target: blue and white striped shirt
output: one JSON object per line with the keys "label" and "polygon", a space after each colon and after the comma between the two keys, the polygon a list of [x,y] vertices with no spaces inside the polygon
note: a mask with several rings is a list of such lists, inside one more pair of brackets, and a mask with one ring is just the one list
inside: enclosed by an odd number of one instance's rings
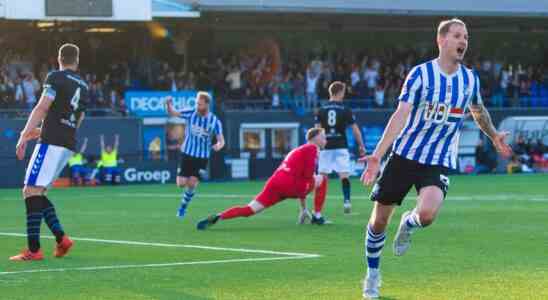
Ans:
{"label": "blue and white striped shirt", "polygon": [[192,157],[209,159],[212,145],[212,135],[218,135],[222,134],[222,125],[219,119],[214,114],[210,112],[205,116],[201,116],[194,108],[190,110],[185,110],[181,111],[181,118],[185,119],[186,123],[186,127],[185,140],[181,147],[181,152]]}
{"label": "blue and white striped shirt", "polygon": [[413,104],[412,110],[401,133],[393,144],[393,151],[400,156],[428,165],[440,165],[450,168],[456,169],[460,131],[464,122],[466,109],[471,104],[475,105],[483,103],[480,93],[479,78],[476,73],[462,65],[456,72],[450,75],[443,73],[436,59],[416,66],[409,72],[398,100]]}

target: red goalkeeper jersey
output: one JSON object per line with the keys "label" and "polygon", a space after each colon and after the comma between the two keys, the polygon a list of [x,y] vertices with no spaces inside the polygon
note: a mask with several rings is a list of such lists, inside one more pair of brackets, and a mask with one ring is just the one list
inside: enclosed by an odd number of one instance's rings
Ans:
{"label": "red goalkeeper jersey", "polygon": [[304,198],[308,192],[314,185],[314,176],[318,160],[319,150],[317,146],[313,144],[304,144],[290,152],[279,167],[276,172],[284,172],[290,175],[296,179],[294,189],[300,198]]}

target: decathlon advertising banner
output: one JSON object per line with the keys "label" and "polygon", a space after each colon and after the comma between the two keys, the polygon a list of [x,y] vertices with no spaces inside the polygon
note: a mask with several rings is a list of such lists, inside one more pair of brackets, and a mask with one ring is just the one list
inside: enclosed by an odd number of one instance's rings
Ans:
{"label": "decathlon advertising banner", "polygon": [[[130,112],[134,115],[141,117],[165,117],[167,113],[165,107],[165,103],[168,98],[172,98],[174,107],[178,111],[185,109],[195,108],[196,104],[196,96],[199,91],[191,90],[185,90],[187,91],[169,92],[141,91],[129,91],[125,93],[126,104]],[[210,109],[213,111],[214,109],[212,100]],[[213,95],[211,94],[213,100]]]}

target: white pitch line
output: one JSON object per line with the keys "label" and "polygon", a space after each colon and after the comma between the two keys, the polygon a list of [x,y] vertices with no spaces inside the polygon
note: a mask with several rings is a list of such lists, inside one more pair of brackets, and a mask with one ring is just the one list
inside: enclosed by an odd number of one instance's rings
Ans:
{"label": "white pitch line", "polygon": [[[168,248],[185,248],[232,252],[263,254],[268,254],[286,256],[300,256],[321,257],[317,254],[313,254],[292,252],[286,252],[265,250],[238,248],[230,248],[207,246],[198,245],[178,244],[157,243],[147,242],[132,241],[116,240],[112,240],[89,238],[72,237],[70,238],[76,241],[82,241],[111,244],[117,244],[137,246],[165,247]],[[26,234],[0,232],[0,236],[21,237],[26,237]],[[42,238],[53,239],[56,237],[50,236],[42,236]]]}
{"label": "white pitch line", "polygon": [[52,269],[40,269],[20,271],[0,272],[0,276],[20,274],[34,273],[57,272],[80,271],[114,270],[119,269],[142,268],[153,268],[172,267],[188,265],[224,264],[225,263],[250,262],[275,261],[282,260],[294,260],[314,258],[320,257],[317,255],[303,255],[301,256],[268,257],[262,258],[253,258],[235,259],[221,260],[199,261],[185,262],[152,264],[130,265],[95,266],[87,267],[64,268]]}

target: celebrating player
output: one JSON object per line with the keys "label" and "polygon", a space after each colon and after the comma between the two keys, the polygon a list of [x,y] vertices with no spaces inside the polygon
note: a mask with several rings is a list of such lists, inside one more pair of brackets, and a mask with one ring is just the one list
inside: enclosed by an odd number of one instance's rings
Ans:
{"label": "celebrating player", "polygon": [[456,168],[459,135],[464,121],[465,109],[469,108],[475,121],[483,132],[490,138],[499,153],[506,157],[512,153],[505,141],[507,133],[497,131],[493,125],[489,114],[482,102],[478,74],[462,65],[462,61],[468,46],[468,35],[465,23],[457,18],[440,22],[437,34],[438,58],[416,66],[412,68],[402,88],[397,109],[391,118],[384,133],[373,154],[364,158],[368,165],[362,176],[362,181],[369,185],[374,182],[379,171],[381,159],[392,144],[392,153],[371,193],[371,200],[375,202],[367,230],[365,245],[368,268],[363,291],[364,298],[379,298],[380,275],[379,268],[380,255],[385,242],[385,231],[396,205],[400,205],[411,187],[414,186],[418,194],[417,204],[414,210],[403,213],[397,233],[394,239],[394,253],[398,256],[405,254],[410,245],[410,236],[414,231],[432,224],[438,213],[449,187],[448,170]]}
{"label": "celebrating player", "polygon": [[100,138],[101,155],[100,160],[102,178],[102,182],[107,183],[114,185],[119,184],[121,180],[120,175],[120,170],[118,166],[119,135],[115,133],[115,140],[113,146],[109,145],[105,145],[105,137],[101,133]]}
{"label": "celebrating player", "polygon": [[[64,44],[59,48],[58,62],[61,70],[52,72],[46,78],[43,91],[39,102],[30,115],[25,127],[21,133],[16,149],[17,158],[23,160],[27,144],[31,139],[40,138],[35,147],[27,168],[24,183],[23,194],[25,199],[28,248],[18,255],[11,257],[11,261],[31,261],[43,259],[43,254],[40,248],[40,227],[43,218],[51,231],[55,236],[57,243],[54,254],[55,257],[62,257],[67,254],[73,243],[65,233],[56,214],[55,208],[46,195],[47,189],[59,175],[76,149],[76,131],[79,127],[84,117],[84,104],[88,94],[88,87],[76,72],[78,67],[79,59],[79,48],[72,44]],[[37,128],[42,122],[42,128]]]}
{"label": "celebrating player", "polygon": [[329,87],[330,100],[329,103],[321,107],[315,118],[317,128],[324,128],[326,132],[327,142],[325,149],[320,152],[319,167],[319,173],[326,178],[319,187],[315,190],[314,204],[315,208],[315,213],[312,219],[312,223],[323,224],[325,221],[321,214],[327,191],[328,175],[335,170],[341,180],[344,203],[344,213],[351,213],[351,188],[349,179],[350,173],[350,156],[347,143],[346,130],[348,126],[352,126],[352,131],[359,148],[360,157],[365,155],[365,150],[360,130],[355,121],[355,117],[350,109],[342,105],[345,94],[346,87],[344,83],[335,80]]}
{"label": "celebrating player", "polygon": [[280,166],[269,179],[261,192],[247,206],[239,206],[230,208],[219,214],[213,215],[197,223],[197,229],[204,230],[215,224],[220,220],[226,220],[239,217],[248,217],[256,214],[267,208],[276,204],[288,198],[299,198],[303,206],[307,194],[316,186],[320,185],[324,177],[314,174],[318,157],[318,152],[326,145],[326,137],[323,129],[314,128],[307,131],[307,143],[291,151],[286,157]]}
{"label": "celebrating player", "polygon": [[[225,145],[221,122],[214,114],[209,111],[209,105],[211,101],[211,97],[207,92],[199,91],[196,97],[198,106],[194,109],[183,110],[179,112],[174,109],[171,99],[166,100],[168,115],[182,118],[186,120],[186,130],[185,139],[181,149],[180,165],[178,169],[177,186],[187,189],[182,194],[181,204],[177,214],[178,217],[183,218],[187,208],[195,193],[195,190],[201,177],[200,173],[206,169],[211,152],[211,148],[215,151],[220,151]],[[217,142],[212,146],[211,135],[216,135]]]}

